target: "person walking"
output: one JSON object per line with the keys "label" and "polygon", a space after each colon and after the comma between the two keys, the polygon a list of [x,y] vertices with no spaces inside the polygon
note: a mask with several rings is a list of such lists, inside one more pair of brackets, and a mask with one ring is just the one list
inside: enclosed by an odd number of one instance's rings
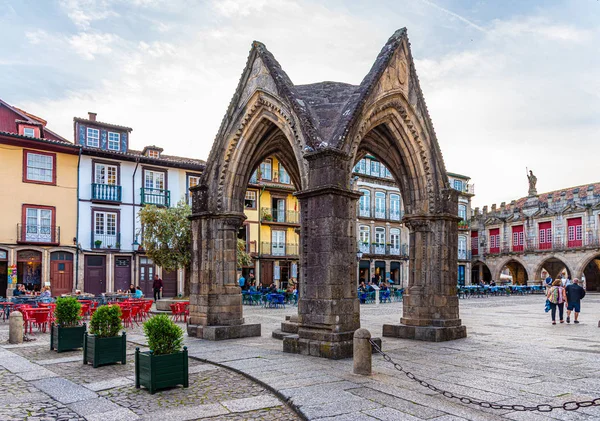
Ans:
{"label": "person walking", "polygon": [[161,299],[161,293],[163,289],[163,282],[161,278],[157,275],[155,275],[154,278],[153,284],[154,300],[155,302]]}
{"label": "person walking", "polygon": [[585,296],[586,292],[584,288],[579,285],[579,279],[573,278],[572,284],[568,285],[565,289],[567,301],[567,315],[566,322],[570,324],[570,316],[572,311],[575,311],[574,318],[574,323],[577,324],[579,323],[578,319],[581,308],[581,301]]}
{"label": "person walking", "polygon": [[552,320],[552,324],[556,325],[555,317],[557,306],[559,310],[559,315],[560,323],[564,323],[563,316],[564,308],[564,304],[567,299],[565,288],[562,287],[562,279],[557,279],[551,284],[553,285],[549,288],[546,296],[550,304]]}

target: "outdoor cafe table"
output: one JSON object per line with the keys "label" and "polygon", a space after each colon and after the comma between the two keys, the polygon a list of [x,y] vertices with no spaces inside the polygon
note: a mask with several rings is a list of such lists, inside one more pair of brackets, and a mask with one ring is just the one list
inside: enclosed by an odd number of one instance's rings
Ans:
{"label": "outdoor cafe table", "polygon": [[10,315],[10,313],[15,305],[15,303],[11,302],[0,302],[0,308],[2,308],[3,312],[3,321],[5,321]]}

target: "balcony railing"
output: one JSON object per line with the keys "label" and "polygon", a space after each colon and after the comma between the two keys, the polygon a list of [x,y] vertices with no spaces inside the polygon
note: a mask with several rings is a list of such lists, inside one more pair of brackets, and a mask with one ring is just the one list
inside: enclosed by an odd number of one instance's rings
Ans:
{"label": "balcony railing", "polygon": [[261,242],[261,255],[286,256],[299,256],[299,244],[277,243],[265,242]]}
{"label": "balcony railing", "polygon": [[299,224],[299,212],[295,211],[282,211],[278,209],[274,208],[261,208],[261,222],[273,222],[293,224]]}
{"label": "balcony railing", "polygon": [[361,253],[365,254],[384,255],[395,256],[408,257],[408,245],[406,244],[395,246],[391,244],[371,244],[359,242],[358,245],[358,249]]}
{"label": "balcony railing", "polygon": [[375,214],[374,216],[375,218],[384,219],[386,218],[386,214],[385,210],[377,209],[375,210]]}
{"label": "balcony railing", "polygon": [[359,208],[359,217],[368,218],[372,217],[371,216],[371,214],[370,209],[366,208],[368,209],[363,208]]}
{"label": "balcony railing", "polygon": [[471,260],[472,254],[472,252],[471,251],[459,250],[458,253],[458,260]]}
{"label": "balcony railing", "polygon": [[19,224],[17,226],[17,242],[22,243],[54,244],[60,244],[60,227],[55,226]]}
{"label": "balcony railing", "polygon": [[389,218],[391,220],[400,221],[402,218],[402,212],[398,212],[390,211]]}
{"label": "balcony railing", "polygon": [[91,241],[91,248],[98,249],[112,249],[119,250],[121,246],[120,241],[120,233],[112,234],[97,234],[94,232],[92,232]]}
{"label": "balcony railing", "polygon": [[[545,241],[540,243],[538,239],[527,239],[523,245],[516,245],[509,242],[502,242],[502,244],[495,248],[488,247],[484,248],[487,254],[496,255],[500,254],[519,253],[544,252],[553,252],[577,249],[589,249],[600,248],[600,239],[592,235],[580,240],[566,241],[563,237],[559,236],[552,238],[551,241]],[[473,250],[473,255],[476,255],[475,251]]]}
{"label": "balcony railing", "polygon": [[163,206],[170,207],[170,191],[161,189],[143,188],[140,189],[141,193],[141,205],[148,204],[159,206]]}
{"label": "balcony railing", "polygon": [[121,186],[116,185],[102,184],[92,183],[92,200],[100,201],[117,202],[121,202]]}

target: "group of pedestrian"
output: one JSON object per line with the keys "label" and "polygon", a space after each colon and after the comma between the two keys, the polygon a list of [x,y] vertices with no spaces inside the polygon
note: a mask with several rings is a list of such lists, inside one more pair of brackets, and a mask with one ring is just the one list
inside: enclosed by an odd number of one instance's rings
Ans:
{"label": "group of pedestrian", "polygon": [[570,316],[574,311],[574,323],[579,324],[579,314],[581,310],[581,301],[586,295],[585,289],[579,285],[580,280],[576,278],[571,281],[567,279],[557,279],[548,284],[548,280],[546,280],[547,288],[546,298],[551,310],[552,325],[556,325],[556,311],[558,308],[560,324],[565,322],[563,318],[565,303],[567,308],[567,313],[566,322],[570,323],[571,319]]}

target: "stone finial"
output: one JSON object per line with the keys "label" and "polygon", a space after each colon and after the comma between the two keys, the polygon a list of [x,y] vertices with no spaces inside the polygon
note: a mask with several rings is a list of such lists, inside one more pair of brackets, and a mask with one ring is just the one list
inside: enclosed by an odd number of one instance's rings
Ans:
{"label": "stone finial", "polygon": [[483,213],[485,216],[488,212],[488,207],[487,205],[483,207]]}
{"label": "stone finial", "polygon": [[480,214],[480,210],[479,207],[475,207],[474,212],[475,215],[479,215]]}
{"label": "stone finial", "polygon": [[506,202],[501,202],[501,203],[500,207],[502,211],[504,211],[506,207]]}
{"label": "stone finial", "polygon": [[496,206],[497,208],[496,204],[492,204],[491,207],[491,211],[492,213],[496,212]]}

